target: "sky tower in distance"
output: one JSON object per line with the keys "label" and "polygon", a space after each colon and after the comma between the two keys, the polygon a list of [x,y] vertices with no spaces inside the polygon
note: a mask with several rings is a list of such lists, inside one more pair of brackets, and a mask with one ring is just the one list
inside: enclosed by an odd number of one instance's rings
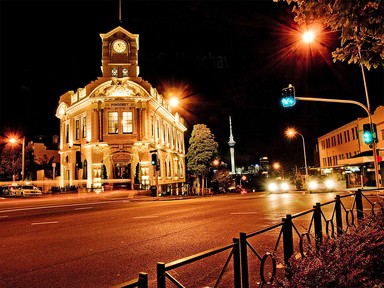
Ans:
{"label": "sky tower in distance", "polygon": [[230,129],[230,135],[228,144],[230,148],[231,164],[231,170],[230,174],[235,174],[235,164],[234,147],[236,143],[234,140],[232,132],[232,129],[231,116],[229,117]]}

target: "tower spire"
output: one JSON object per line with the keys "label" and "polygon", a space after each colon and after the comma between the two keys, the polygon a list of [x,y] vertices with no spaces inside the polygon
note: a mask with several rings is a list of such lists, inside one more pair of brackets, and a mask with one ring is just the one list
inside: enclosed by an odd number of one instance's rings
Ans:
{"label": "tower spire", "polygon": [[234,140],[234,138],[232,132],[232,127],[231,116],[229,116],[230,131],[230,135],[228,144],[230,148],[231,162],[231,174],[235,174],[235,162],[234,151],[234,147],[236,143]]}
{"label": "tower spire", "polygon": [[119,0],[119,23],[122,23],[122,18],[121,5],[121,1],[123,0]]}

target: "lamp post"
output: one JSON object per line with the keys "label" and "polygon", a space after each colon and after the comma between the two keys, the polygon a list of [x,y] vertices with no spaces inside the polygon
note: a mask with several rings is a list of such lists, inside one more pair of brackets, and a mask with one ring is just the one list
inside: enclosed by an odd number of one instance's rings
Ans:
{"label": "lamp post", "polygon": [[[360,45],[357,45],[358,49],[358,55],[360,64],[360,68],[361,68],[365,93],[367,105],[368,115],[370,126],[371,133],[373,130],[373,125],[371,112],[370,103],[366,81],[365,73],[363,65],[361,61],[362,60],[361,53]],[[377,153],[376,138],[372,143],[372,148],[374,164],[375,174],[375,179],[377,188],[381,188],[378,165],[379,166],[377,157]],[[374,136],[377,138],[377,135]]]}
{"label": "lamp post", "polygon": [[[157,154],[156,159],[156,163],[153,164],[153,166],[155,170],[155,178],[156,196],[156,200],[158,200],[159,195],[159,184],[158,180],[159,174],[157,165],[158,167],[159,158],[158,160],[157,146],[156,144],[157,140],[156,138],[157,132],[159,128],[157,125],[157,120],[156,118],[157,112],[162,106],[161,104],[155,109],[154,114],[154,121],[153,125],[154,129],[153,130],[154,133],[153,138],[154,138],[153,147],[154,150],[149,151]],[[178,100],[176,97],[172,97],[168,102],[172,107],[176,107],[178,104]]]}
{"label": "lamp post", "polygon": [[304,159],[305,167],[305,181],[307,184],[308,178],[308,169],[306,155],[305,140],[303,135],[295,130],[295,129],[290,128],[286,130],[286,136],[289,138],[293,138],[296,134],[301,136],[302,140],[303,148]]}
{"label": "lamp post", "polygon": [[[363,82],[367,105],[365,106],[358,102],[350,100],[340,101],[342,100],[336,100],[339,102],[356,104],[364,108],[367,112],[370,125],[370,130],[373,131],[373,126],[372,117],[368,92],[364,68],[362,61],[361,51],[361,47],[359,43],[356,43],[357,48],[359,63],[362,73]],[[373,155],[373,159],[375,174],[375,179],[377,188],[380,188],[381,186],[379,174],[379,166],[377,156],[377,146],[375,141],[371,144]],[[302,36],[303,42],[310,44],[315,40],[316,34],[312,31],[305,31]],[[304,96],[302,100],[306,100],[311,98],[304,99]],[[355,41],[358,42],[356,38]],[[330,102],[329,100],[325,102]],[[312,101],[314,100],[309,100]],[[332,101],[335,102],[337,101]]]}
{"label": "lamp post", "polygon": [[[25,170],[25,136],[23,136],[22,141],[22,169],[21,173],[22,177],[22,181],[24,181],[25,177],[24,178]],[[15,144],[18,140],[15,138],[10,138],[9,141],[10,143]]]}

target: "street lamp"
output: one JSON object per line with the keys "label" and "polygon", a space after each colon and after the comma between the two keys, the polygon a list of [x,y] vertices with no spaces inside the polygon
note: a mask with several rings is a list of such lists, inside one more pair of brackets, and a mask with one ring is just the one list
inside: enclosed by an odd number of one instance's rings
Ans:
{"label": "street lamp", "polygon": [[[155,170],[155,178],[156,196],[156,200],[158,200],[158,196],[159,186],[158,179],[159,175],[158,161],[159,161],[158,156],[156,143],[157,141],[156,137],[159,127],[157,127],[157,123],[156,114],[159,109],[159,108],[164,107],[160,104],[156,109],[154,112],[154,115],[153,132],[154,133],[153,138],[154,138],[153,147],[154,150],[151,150],[151,152],[156,154],[156,161],[153,161],[156,163],[152,163]],[[179,101],[176,97],[171,97],[168,102],[172,107],[176,107],[177,106]]]}
{"label": "street lamp", "polygon": [[[22,177],[22,181],[24,181],[25,177],[24,178],[25,170],[25,136],[23,136],[22,141],[22,173],[21,171]],[[9,142],[12,144],[16,144],[14,143],[18,142],[18,139],[17,139],[13,137],[9,139]]]}
{"label": "street lamp", "polygon": [[[361,69],[367,106],[365,106],[358,102],[354,101],[343,101],[337,100],[340,102],[347,103],[356,104],[362,107],[367,112],[370,126],[370,132],[374,131],[370,103],[364,68],[362,61],[361,50],[360,44],[357,42],[357,48],[359,63]],[[375,179],[377,188],[380,188],[381,186],[379,174],[379,167],[376,141],[373,141],[372,145],[373,158],[375,174]],[[312,31],[308,30],[302,34],[302,38],[303,42],[310,44],[315,40],[316,34]],[[308,100],[303,97],[302,101],[303,100]],[[330,102],[329,100],[325,102]],[[298,98],[295,99],[299,100]],[[337,101],[332,101],[335,102]]]}
{"label": "street lamp", "polygon": [[307,184],[308,179],[308,169],[306,155],[305,140],[303,135],[292,128],[288,128],[285,133],[288,138],[292,138],[295,137],[296,134],[301,136],[302,140],[303,148],[304,159],[305,167],[305,172],[306,174],[305,179]]}

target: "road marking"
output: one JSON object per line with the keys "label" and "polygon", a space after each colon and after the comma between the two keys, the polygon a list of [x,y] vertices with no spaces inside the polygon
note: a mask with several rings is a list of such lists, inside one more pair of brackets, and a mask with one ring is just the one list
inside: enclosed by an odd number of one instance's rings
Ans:
{"label": "road marking", "polygon": [[234,212],[229,214],[234,215],[243,215],[252,214],[256,214],[259,212]]}
{"label": "road marking", "polygon": [[30,224],[33,225],[41,225],[52,224],[56,224],[59,222],[57,221],[51,221],[49,222],[35,222]]}
{"label": "road marking", "polygon": [[93,207],[84,207],[80,208],[76,208],[73,210],[82,210],[93,209]]}
{"label": "road marking", "polygon": [[6,218],[10,216],[6,215],[4,216],[0,216],[0,218]]}
{"label": "road marking", "polygon": [[148,219],[153,218],[157,218],[160,216],[136,216],[138,217],[133,217],[133,219]]}

